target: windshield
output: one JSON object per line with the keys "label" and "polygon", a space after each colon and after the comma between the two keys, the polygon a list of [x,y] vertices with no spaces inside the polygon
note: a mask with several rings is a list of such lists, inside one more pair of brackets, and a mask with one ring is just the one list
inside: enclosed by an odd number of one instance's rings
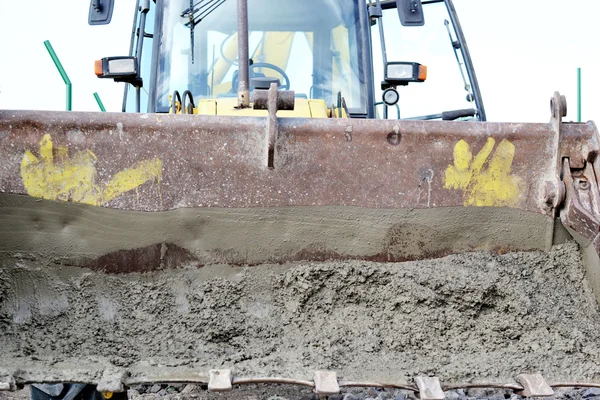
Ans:
{"label": "windshield", "polygon": [[[383,22],[388,61],[398,61],[417,62],[427,67],[427,78],[425,82],[411,83],[406,86],[398,86],[400,96],[399,107],[402,119],[440,113],[444,111],[472,108],[477,108],[471,100],[471,89],[466,71],[458,65],[452,42],[456,40],[446,5],[442,3],[423,3],[423,10],[425,22],[424,26],[401,26],[396,9],[383,10]],[[383,66],[380,57],[374,57],[375,82],[383,81]],[[374,54],[381,54],[378,27],[372,27]],[[389,107],[389,118],[396,118],[396,107]],[[381,101],[382,91],[376,86],[376,100]],[[459,61],[463,63],[462,56],[458,50]],[[381,105],[377,111],[382,115]],[[451,31],[453,40],[450,39],[449,30]]]}
{"label": "windshield", "polygon": [[[294,90],[297,98],[324,99],[328,105],[334,104],[340,92],[350,111],[367,109],[363,87],[365,79],[361,77],[359,50],[359,15],[356,2],[352,3],[345,0],[248,0],[249,24],[249,54],[251,62],[250,77],[266,77],[279,79],[282,89]],[[237,39],[236,0],[194,0],[193,25],[189,17],[190,2],[186,0],[165,0],[163,30],[159,63],[157,111],[166,111],[169,107],[169,96],[177,89],[180,93],[189,89],[196,99],[208,98],[237,97],[238,54]]]}

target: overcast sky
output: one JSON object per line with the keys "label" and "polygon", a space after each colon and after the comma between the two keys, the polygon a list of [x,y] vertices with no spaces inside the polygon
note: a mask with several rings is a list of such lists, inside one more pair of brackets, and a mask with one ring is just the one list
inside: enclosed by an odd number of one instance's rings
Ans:
{"label": "overcast sky", "polygon": [[[556,89],[567,96],[569,108],[567,120],[577,120],[576,69],[581,66],[583,74],[582,119],[600,121],[600,22],[600,0],[454,0],[467,40],[480,84],[488,119],[492,121],[545,122],[549,120],[549,99]],[[65,110],[65,87],[43,44],[44,40],[50,40],[73,84],[73,110],[97,111],[98,107],[93,97],[93,92],[99,93],[108,111],[120,111],[123,92],[122,84],[96,78],[93,72],[93,60],[107,56],[128,55],[134,0],[117,0],[111,25],[90,27],[87,23],[89,0],[63,0],[59,1],[33,0],[28,1],[0,0],[0,109],[28,109]]]}

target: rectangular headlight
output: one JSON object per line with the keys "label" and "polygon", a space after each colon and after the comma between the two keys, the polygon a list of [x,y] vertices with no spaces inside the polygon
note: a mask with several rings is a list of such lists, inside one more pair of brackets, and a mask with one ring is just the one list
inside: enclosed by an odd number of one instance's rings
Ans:
{"label": "rectangular headlight", "polygon": [[412,64],[387,64],[387,71],[386,80],[413,80],[414,76],[414,69]]}
{"label": "rectangular headlight", "polygon": [[385,71],[385,79],[386,83],[394,85],[405,85],[411,82],[421,82],[425,81],[427,73],[427,68],[419,63],[405,62],[388,62]]}
{"label": "rectangular headlight", "polygon": [[116,80],[128,81],[137,77],[137,61],[136,57],[107,57],[95,62],[95,74],[101,78],[112,78]]}
{"label": "rectangular headlight", "polygon": [[108,73],[112,75],[115,74],[121,75],[124,74],[130,75],[131,74],[136,74],[136,63],[134,58],[110,59],[108,61]]}

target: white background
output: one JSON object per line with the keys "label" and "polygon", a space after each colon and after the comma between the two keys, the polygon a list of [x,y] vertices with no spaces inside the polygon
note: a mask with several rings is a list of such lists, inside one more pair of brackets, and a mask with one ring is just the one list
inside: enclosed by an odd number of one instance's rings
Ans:
{"label": "white background", "polygon": [[[464,30],[480,84],[489,121],[544,122],[549,121],[549,99],[556,89],[567,96],[569,108],[567,120],[577,120],[576,68],[581,66],[583,77],[582,106],[582,120],[600,120],[600,0],[454,0]],[[73,110],[97,111],[98,107],[93,97],[93,92],[98,92],[108,111],[120,111],[124,85],[96,78],[93,72],[93,60],[108,56],[127,55],[134,7],[134,0],[117,0],[111,25],[89,27],[87,23],[89,0],[32,0],[26,1],[0,0],[0,109],[20,109],[65,110],[65,87],[42,42],[50,40],[73,84]]]}

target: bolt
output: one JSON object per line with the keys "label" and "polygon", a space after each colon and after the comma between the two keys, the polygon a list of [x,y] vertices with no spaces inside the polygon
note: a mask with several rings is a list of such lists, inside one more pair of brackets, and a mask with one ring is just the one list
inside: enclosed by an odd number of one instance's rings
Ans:
{"label": "bolt", "polygon": [[556,195],[556,189],[555,185],[551,182],[547,181],[545,186],[544,187],[544,194],[543,192],[544,203],[548,204],[549,205],[553,205]]}
{"label": "bolt", "polygon": [[562,204],[565,198],[565,187],[562,181],[551,182],[553,181],[546,181],[544,186],[542,195],[544,204],[546,204],[548,207],[550,209],[558,207]]}
{"label": "bolt", "polygon": [[577,188],[580,190],[588,190],[590,187],[590,182],[584,179],[580,179],[577,183]]}
{"label": "bolt", "polygon": [[345,135],[346,141],[350,142],[352,141],[352,137],[353,127],[351,126],[347,126],[345,129]]}
{"label": "bolt", "polygon": [[391,132],[387,135],[387,139],[388,143],[394,146],[398,145],[400,143],[401,139],[401,135],[399,131],[399,127],[398,126],[394,126],[393,128],[393,132]]}

